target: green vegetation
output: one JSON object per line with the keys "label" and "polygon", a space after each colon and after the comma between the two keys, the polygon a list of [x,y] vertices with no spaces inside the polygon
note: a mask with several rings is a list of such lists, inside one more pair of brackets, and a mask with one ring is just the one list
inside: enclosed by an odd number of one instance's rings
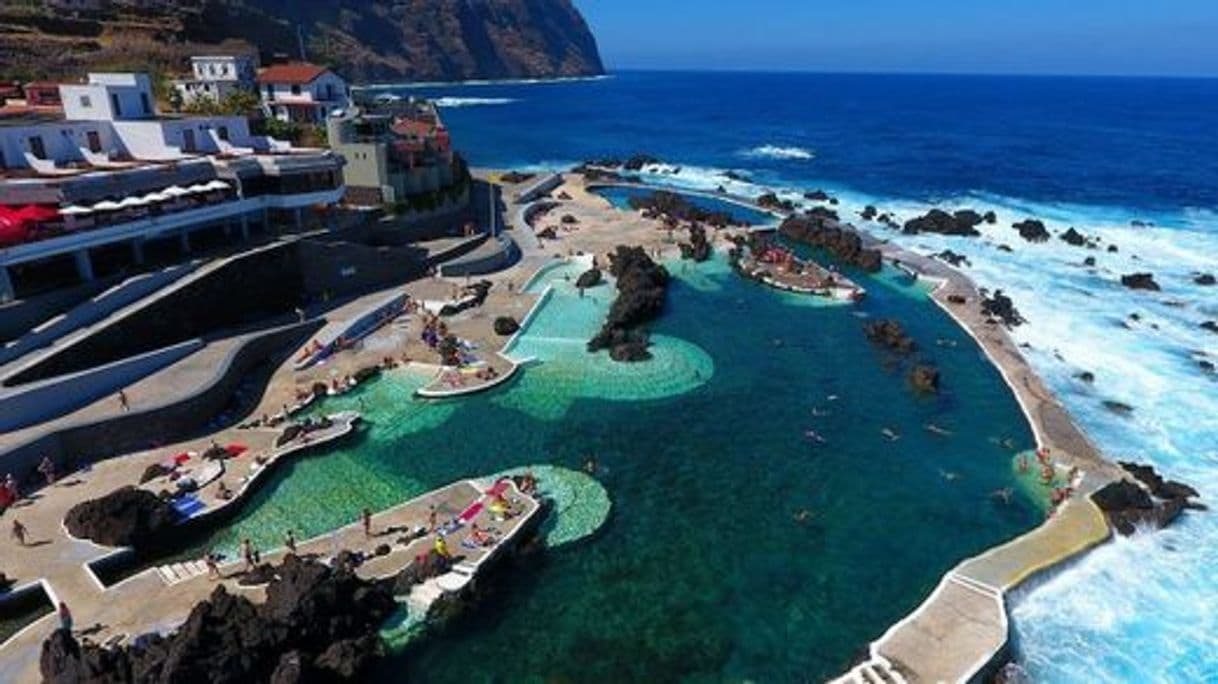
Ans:
{"label": "green vegetation", "polygon": [[181,110],[187,113],[212,116],[231,115],[254,117],[258,115],[261,110],[259,97],[255,92],[247,90],[235,90],[223,98],[218,100],[210,98],[199,98],[192,102],[181,107]]}

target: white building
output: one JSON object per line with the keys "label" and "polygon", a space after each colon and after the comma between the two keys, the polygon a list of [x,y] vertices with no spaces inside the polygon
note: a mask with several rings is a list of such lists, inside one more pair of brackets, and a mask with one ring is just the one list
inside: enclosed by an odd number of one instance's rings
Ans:
{"label": "white building", "polygon": [[219,55],[217,56],[196,56],[191,58],[192,78],[176,81],[175,87],[181,98],[182,103],[187,105],[204,100],[219,101],[238,90],[256,91],[257,59],[255,55]]}
{"label": "white building", "polygon": [[335,205],[343,197],[342,158],[329,150],[295,148],[285,142],[251,134],[246,118],[238,116],[161,117],[156,111],[148,77],[141,74],[90,74],[86,85],[61,85],[65,116],[59,117],[40,112],[0,119],[0,303],[16,295],[26,266],[68,258],[82,280],[94,279],[91,250],[130,242],[133,262],[141,263],[145,243],[168,240],[188,253],[191,233],[220,226],[226,234],[248,235],[251,227],[267,227],[272,216],[286,212],[285,221],[301,226],[305,211]]}
{"label": "white building", "polygon": [[324,67],[307,63],[289,63],[270,66],[260,72],[257,80],[264,110],[268,116],[287,122],[322,124],[330,112],[344,110],[350,106],[349,87],[343,79]]}

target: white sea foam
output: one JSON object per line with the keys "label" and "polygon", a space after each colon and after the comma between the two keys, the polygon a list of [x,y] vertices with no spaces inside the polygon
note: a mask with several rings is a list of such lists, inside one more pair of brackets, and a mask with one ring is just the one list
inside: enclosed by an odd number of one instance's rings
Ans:
{"label": "white sea foam", "polygon": [[782,160],[810,160],[814,158],[815,153],[805,148],[793,146],[782,146],[767,144],[740,153],[745,157],[754,158],[762,158]]}
{"label": "white sea foam", "polygon": [[446,96],[434,99],[436,106],[443,108],[456,108],[478,106],[486,106],[510,104],[518,101],[513,98],[490,98]]}
{"label": "white sea foam", "polygon": [[[1123,208],[1040,203],[976,192],[938,202],[942,209],[970,208],[995,211],[997,224],[980,226],[981,238],[905,234],[861,221],[856,214],[868,203],[904,222],[930,209],[928,203],[871,196],[819,181],[805,187],[822,187],[839,199],[842,218],[916,251],[930,254],[947,248],[970,258],[965,271],[982,287],[1005,290],[1029,322],[1013,333],[1036,370],[1108,457],[1150,462],[1170,477],[1193,484],[1212,505],[1218,498],[1218,380],[1200,369],[1198,360],[1218,361],[1218,336],[1198,328],[1201,321],[1218,318],[1218,290],[1192,283],[1196,272],[1218,272],[1218,218],[1213,210],[1190,208],[1174,212],[1136,213]],[[1099,549],[1042,585],[1017,597],[1011,610],[1021,656],[1036,682],[1218,682],[1218,612],[1212,609],[1218,588],[1218,514],[1188,513],[1171,529],[1120,540]],[[1043,245],[1025,242],[1010,224],[1031,217],[1042,219],[1054,237]],[[1157,293],[1127,290],[1119,284],[1120,274],[1150,271],[1164,290]],[[731,192],[752,197],[771,189],[783,197],[802,200],[801,188],[734,182]],[[1056,236],[1070,227],[1101,240],[1098,250],[1070,246]],[[685,168],[669,181],[696,180],[696,188],[724,180],[716,172]],[[1133,414],[1121,417],[1103,406],[1106,399],[1133,405]],[[1083,369],[1096,374],[1091,386],[1074,378]],[[1096,257],[1096,268],[1082,265],[1087,256]],[[1151,227],[1133,227],[1133,220],[1153,222]],[[1114,243],[1120,252],[1106,251]]]}

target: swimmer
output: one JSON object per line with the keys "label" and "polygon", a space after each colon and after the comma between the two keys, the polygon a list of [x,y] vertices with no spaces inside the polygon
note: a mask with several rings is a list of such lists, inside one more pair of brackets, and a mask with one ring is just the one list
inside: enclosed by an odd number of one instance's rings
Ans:
{"label": "swimmer", "polygon": [[951,482],[956,480],[961,477],[958,473],[947,471],[939,469],[939,473],[941,477],[947,481]]}
{"label": "swimmer", "polygon": [[1000,501],[1004,504],[1009,505],[1011,501],[1014,491],[1012,487],[1007,487],[994,490],[990,494],[990,498]]}
{"label": "swimmer", "polygon": [[590,456],[585,460],[584,467],[584,471],[591,475],[596,473],[597,467],[597,463],[594,457]]}
{"label": "swimmer", "polygon": [[890,441],[896,441],[901,437],[898,433],[889,427],[885,427],[881,430],[881,434]]}
{"label": "swimmer", "polygon": [[792,516],[794,520],[799,523],[804,523],[813,517],[812,512],[807,509],[802,509]]}
{"label": "swimmer", "polygon": [[819,407],[813,407],[811,414],[815,417],[822,417],[830,415],[830,411],[823,409]]}
{"label": "swimmer", "polygon": [[821,444],[827,443],[826,442],[825,438],[815,431],[813,430],[807,430],[804,434],[807,439],[816,443]]}
{"label": "swimmer", "polygon": [[924,427],[928,431],[941,436],[949,436],[953,434],[952,431],[946,429],[939,426],[934,423],[927,423]]}
{"label": "swimmer", "polygon": [[834,394],[828,394],[826,398],[827,401],[835,401],[839,399],[838,395]]}
{"label": "swimmer", "polygon": [[957,341],[941,338],[936,340],[937,346],[944,347],[955,348],[957,345]]}

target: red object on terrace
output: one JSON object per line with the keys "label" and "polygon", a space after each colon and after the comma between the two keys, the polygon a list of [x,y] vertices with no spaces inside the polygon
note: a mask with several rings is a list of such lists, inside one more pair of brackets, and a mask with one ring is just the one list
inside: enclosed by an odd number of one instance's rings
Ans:
{"label": "red object on terrace", "polygon": [[506,478],[496,481],[495,483],[490,489],[485,492],[486,495],[492,497],[500,497],[509,489],[509,482]]}
{"label": "red object on terrace", "polygon": [[228,453],[229,457],[237,457],[249,450],[247,446],[240,444],[231,444],[225,447],[225,451]]}
{"label": "red object on terrace", "polygon": [[59,211],[57,207],[46,205],[26,205],[22,206],[0,205],[0,246],[10,246],[28,241],[31,237],[32,228],[37,224],[59,218]]}

